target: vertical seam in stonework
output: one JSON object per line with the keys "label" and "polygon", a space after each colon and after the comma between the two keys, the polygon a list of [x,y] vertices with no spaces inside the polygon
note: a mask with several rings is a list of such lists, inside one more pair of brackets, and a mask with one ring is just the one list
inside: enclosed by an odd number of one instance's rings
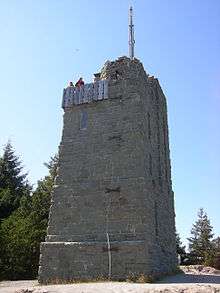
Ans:
{"label": "vertical seam in stonework", "polygon": [[167,152],[167,146],[166,141],[167,143],[166,136],[166,129],[165,124],[166,126],[165,121],[165,117],[163,117],[163,131],[164,143],[164,147],[165,157],[164,155],[165,159],[165,173],[167,183],[168,181],[168,175],[167,171],[168,167]]}

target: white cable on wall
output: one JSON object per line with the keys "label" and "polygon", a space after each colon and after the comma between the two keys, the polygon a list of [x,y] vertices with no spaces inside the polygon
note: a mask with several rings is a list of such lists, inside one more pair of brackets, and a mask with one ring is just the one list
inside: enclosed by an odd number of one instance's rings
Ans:
{"label": "white cable on wall", "polygon": [[109,195],[108,200],[106,216],[106,233],[107,241],[108,257],[108,270],[109,268],[108,276],[110,280],[111,277],[112,264],[111,259],[111,248],[109,235],[108,230],[109,232],[109,219],[110,203],[110,197]]}
{"label": "white cable on wall", "polygon": [[109,273],[108,274],[110,280],[111,277],[111,249],[109,237],[108,231],[106,234],[107,238],[108,253],[109,267]]}

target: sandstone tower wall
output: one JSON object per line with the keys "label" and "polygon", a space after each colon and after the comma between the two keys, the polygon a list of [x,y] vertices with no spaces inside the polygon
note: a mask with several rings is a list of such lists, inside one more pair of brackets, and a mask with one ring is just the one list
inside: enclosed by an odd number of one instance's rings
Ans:
{"label": "sandstone tower wall", "polygon": [[87,98],[85,102],[73,99],[69,106],[65,104],[63,133],[59,151],[59,168],[53,192],[47,236],[45,241],[41,246],[41,255],[39,273],[39,282],[47,282],[54,279],[64,280],[81,279],[91,279],[101,277],[110,277],[114,279],[124,279],[130,275],[144,275],[165,273],[174,270],[176,265],[174,208],[170,164],[166,99],[157,80],[147,75],[141,63],[137,59],[131,60],[123,56],[116,61],[106,63],[101,72],[101,80],[105,80],[106,93],[102,100]]}

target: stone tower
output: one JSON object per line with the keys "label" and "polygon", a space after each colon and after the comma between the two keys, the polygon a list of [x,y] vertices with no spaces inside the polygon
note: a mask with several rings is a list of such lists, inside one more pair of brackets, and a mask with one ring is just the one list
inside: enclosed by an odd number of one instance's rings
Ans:
{"label": "stone tower", "polygon": [[64,127],[59,152],[58,176],[55,181],[46,240],[41,245],[41,252],[39,274],[39,281],[45,283],[55,280],[94,279],[98,278],[125,279],[130,276],[155,275],[170,272],[176,268],[175,238],[175,223],[174,202],[171,181],[166,100],[157,79],[146,74],[142,65],[137,59],[132,60],[126,57],[122,57],[113,62],[106,62],[100,74],[96,74],[96,79],[94,83],[85,85],[80,88],[68,87],[64,91],[63,99],[64,119]]}

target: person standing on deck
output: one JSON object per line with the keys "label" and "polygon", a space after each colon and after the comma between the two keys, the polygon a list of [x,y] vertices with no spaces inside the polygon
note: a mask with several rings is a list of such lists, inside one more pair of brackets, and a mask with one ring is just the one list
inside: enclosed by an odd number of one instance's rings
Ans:
{"label": "person standing on deck", "polygon": [[78,88],[84,85],[84,82],[82,77],[80,77],[80,78],[75,85],[75,87],[79,87]]}

